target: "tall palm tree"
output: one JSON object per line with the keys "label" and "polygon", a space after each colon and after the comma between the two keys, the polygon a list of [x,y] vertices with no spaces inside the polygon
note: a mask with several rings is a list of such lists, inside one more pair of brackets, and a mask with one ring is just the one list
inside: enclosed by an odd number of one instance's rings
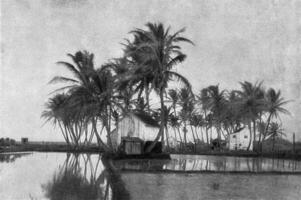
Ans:
{"label": "tall palm tree", "polygon": [[[148,77],[150,83],[152,88],[159,94],[160,100],[160,105],[162,111],[164,107],[164,96],[168,83],[172,79],[176,79],[182,82],[189,88],[191,88],[190,84],[187,79],[178,73],[172,70],[176,64],[185,61],[186,55],[181,52],[181,47],[176,43],[181,42],[187,42],[193,44],[190,40],[179,35],[185,31],[185,29],[182,29],[173,34],[170,34],[170,28],[166,29],[162,23],[146,23],[147,30],[136,29],[131,32],[134,36],[134,42],[127,44],[128,47],[126,51],[126,55],[130,57],[137,62],[137,70],[142,77]],[[154,147],[159,138],[163,136],[164,132],[164,123],[166,120],[163,112],[161,112],[161,122],[160,129],[158,133],[154,143],[149,147],[147,151],[151,151]]]}
{"label": "tall palm tree", "polygon": [[[261,118],[261,113],[265,111],[266,107],[265,106],[264,95],[265,93],[262,87],[262,82],[253,84],[249,82],[245,81],[240,83],[241,87],[242,87],[242,91],[238,91],[241,97],[241,107],[240,109],[243,114],[244,121],[245,121],[249,128],[250,134],[250,139],[249,144],[247,149],[249,150],[252,143],[254,144],[256,140],[256,121]],[[254,147],[256,145],[253,145],[253,149]],[[252,131],[253,129],[253,133],[252,135]],[[253,123],[253,128],[252,126]]]}
{"label": "tall palm tree", "polygon": [[[179,115],[182,123],[183,123],[184,139],[185,147],[187,144],[187,124],[189,121],[191,115],[192,115],[194,108],[194,98],[192,92],[187,88],[182,88],[179,93],[179,104],[181,107],[181,109]],[[194,135],[193,136],[194,138]]]}
{"label": "tall palm tree", "polygon": [[211,124],[212,124],[210,119],[208,122],[209,117],[208,117],[210,110],[210,96],[209,92],[207,88],[205,88],[201,90],[199,95],[197,97],[197,102],[200,106],[201,104],[201,108],[204,115],[204,122],[203,124],[205,127],[206,136],[208,147],[210,143],[209,139],[209,135],[208,130],[212,127]]}
{"label": "tall palm tree", "polygon": [[207,104],[208,108],[210,108],[216,128],[218,136],[218,140],[220,141],[221,139],[222,123],[224,114],[224,110],[226,102],[225,97],[225,92],[224,90],[220,91],[218,85],[214,86],[211,86],[207,87],[208,96],[209,98]]}

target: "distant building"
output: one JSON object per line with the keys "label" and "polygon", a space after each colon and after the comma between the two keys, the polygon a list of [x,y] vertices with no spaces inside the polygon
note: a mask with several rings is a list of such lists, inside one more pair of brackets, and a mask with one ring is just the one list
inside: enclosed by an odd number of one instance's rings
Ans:
{"label": "distant building", "polygon": [[[120,150],[126,154],[142,154],[145,150],[151,143],[151,141],[154,141],[159,131],[159,126],[157,122],[153,118],[148,115],[144,113],[129,113],[121,119],[118,123],[117,128],[113,132],[111,136],[113,148],[117,150]],[[162,150],[158,149],[156,151],[160,152]],[[161,148],[158,145],[157,148]]]}
{"label": "distant building", "polygon": [[21,143],[24,144],[28,144],[28,138],[21,138]]}
{"label": "distant building", "polygon": [[[231,134],[229,138],[228,139],[228,146],[230,150],[247,150],[249,144],[250,138],[249,130],[246,128],[245,128],[240,131],[232,134]],[[250,149],[252,149],[253,145],[252,147],[253,142],[251,140],[251,144]]]}

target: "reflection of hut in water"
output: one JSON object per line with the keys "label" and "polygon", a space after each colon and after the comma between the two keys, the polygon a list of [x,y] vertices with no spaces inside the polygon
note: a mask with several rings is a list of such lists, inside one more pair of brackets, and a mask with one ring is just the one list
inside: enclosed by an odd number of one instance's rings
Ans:
{"label": "reflection of hut in water", "polygon": [[[113,146],[117,151],[117,149],[128,155],[133,154],[137,155],[138,154],[143,154],[147,148],[155,139],[158,133],[159,129],[158,122],[148,115],[144,113],[129,113],[121,119],[118,123],[117,128],[113,132],[111,137],[112,139]],[[154,148],[153,152],[157,153],[161,153],[162,151],[161,143],[158,143]]]}

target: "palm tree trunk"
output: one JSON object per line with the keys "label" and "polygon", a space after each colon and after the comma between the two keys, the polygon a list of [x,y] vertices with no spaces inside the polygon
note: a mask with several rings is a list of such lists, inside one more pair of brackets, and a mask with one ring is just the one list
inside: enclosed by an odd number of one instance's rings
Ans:
{"label": "palm tree trunk", "polygon": [[169,144],[169,140],[168,127],[167,126],[165,127],[166,133],[166,141],[167,149],[171,148],[170,147]]}
{"label": "palm tree trunk", "polygon": [[[104,149],[105,151],[109,151],[109,148],[102,140],[99,133],[98,132],[96,125],[96,123],[95,119],[92,119],[92,126],[94,127],[92,127],[94,130],[94,134],[95,132],[96,137],[99,147],[105,148]],[[101,131],[101,133],[104,127],[103,125]]]}
{"label": "palm tree trunk", "polygon": [[187,128],[186,121],[184,121],[184,140],[185,148],[187,145]]}
{"label": "palm tree trunk", "polygon": [[208,148],[210,146],[209,135],[207,126],[206,128],[205,126],[206,136]]}
{"label": "palm tree trunk", "polygon": [[69,144],[68,134],[63,131],[65,130],[63,130],[60,122],[58,122],[60,129],[65,140],[68,146]]}
{"label": "palm tree trunk", "polygon": [[200,141],[200,139],[198,135],[197,127],[195,126],[194,128],[197,141]]}
{"label": "palm tree trunk", "polygon": [[179,133],[180,143],[180,149],[182,147],[183,141],[180,131],[180,127],[177,127],[178,135]]}
{"label": "palm tree trunk", "polygon": [[257,121],[253,120],[253,143],[252,141],[253,145],[253,151],[255,151],[256,135],[256,122]]}
{"label": "palm tree trunk", "polygon": [[264,135],[264,137],[262,141],[261,140],[260,148],[260,152],[262,152],[262,148],[263,142],[266,137],[267,133],[269,127],[272,114],[270,112],[270,114],[267,120],[267,124],[265,128]]}
{"label": "palm tree trunk", "polygon": [[146,80],[146,78],[144,78],[144,82],[145,94],[147,107],[147,111],[150,112],[149,97],[149,90]]}
{"label": "palm tree trunk", "polygon": [[175,138],[176,142],[177,140],[177,135],[175,127],[173,127]]}
{"label": "palm tree trunk", "polygon": [[196,152],[196,147],[197,143],[196,140],[192,126],[190,124],[190,127],[191,129],[194,142],[194,152]]}
{"label": "palm tree trunk", "polygon": [[247,151],[251,150],[250,149],[250,148],[252,141],[252,132],[251,123],[248,124],[249,130],[249,145],[248,143]]}
{"label": "palm tree trunk", "polygon": [[160,102],[161,106],[160,121],[161,119],[160,127],[159,131],[155,139],[152,144],[148,147],[146,151],[147,153],[151,152],[159,140],[161,136],[162,138],[164,134],[165,118],[165,113],[163,112],[164,108],[164,96],[163,98],[164,91],[162,87],[160,89]]}

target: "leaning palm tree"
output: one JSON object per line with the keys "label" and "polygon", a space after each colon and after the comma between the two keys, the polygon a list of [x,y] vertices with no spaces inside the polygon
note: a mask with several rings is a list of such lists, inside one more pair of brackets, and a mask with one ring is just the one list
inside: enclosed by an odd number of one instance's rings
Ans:
{"label": "leaning palm tree", "polygon": [[[176,43],[183,42],[193,43],[190,40],[180,35],[186,30],[182,29],[173,34],[170,33],[170,28],[166,29],[162,23],[146,23],[147,29],[148,30],[136,29],[131,32],[134,36],[134,41],[128,44],[125,52],[127,56],[136,61],[138,74],[142,77],[146,77],[148,78],[152,88],[159,94],[161,111],[164,109],[164,96],[168,83],[172,79],[176,79],[182,82],[189,88],[191,88],[191,86],[187,79],[175,71],[172,71],[176,64],[185,61],[186,55],[181,52],[181,47]],[[164,132],[164,125],[166,120],[162,111],[161,114],[161,123],[160,128],[154,143],[146,150],[151,152],[159,138],[163,136]]]}
{"label": "leaning palm tree", "polygon": [[58,94],[53,97],[51,97],[45,105],[46,109],[47,110],[43,111],[41,117],[45,119],[46,121],[44,122],[52,122],[54,126],[58,125],[65,140],[68,145],[70,144],[69,135],[69,134],[66,128],[67,124],[65,123],[66,109],[66,102],[69,97],[68,95],[63,93],[64,94]]}
{"label": "leaning palm tree", "polygon": [[[83,134],[83,132],[87,130],[88,122],[92,124],[93,133],[95,135],[100,146],[107,150],[112,150],[112,145],[110,136],[112,120],[114,120],[112,113],[117,107],[119,108],[123,107],[120,104],[116,94],[116,83],[119,77],[114,77],[111,69],[105,66],[98,69],[94,68],[94,55],[84,51],[80,51],[74,55],[68,54],[68,56],[72,58],[73,63],[63,62],[57,62],[64,66],[72,72],[74,76],[73,78],[58,76],[52,79],[51,83],[60,82],[69,83],[69,85],[58,89],[55,92],[67,90],[70,97],[68,108],[71,111],[67,118],[70,125],[68,130],[72,133],[73,138],[78,144]],[[101,134],[104,127],[107,134],[107,142],[110,148],[109,149],[101,139]],[[100,134],[97,129],[97,125],[100,121],[103,125]]]}

